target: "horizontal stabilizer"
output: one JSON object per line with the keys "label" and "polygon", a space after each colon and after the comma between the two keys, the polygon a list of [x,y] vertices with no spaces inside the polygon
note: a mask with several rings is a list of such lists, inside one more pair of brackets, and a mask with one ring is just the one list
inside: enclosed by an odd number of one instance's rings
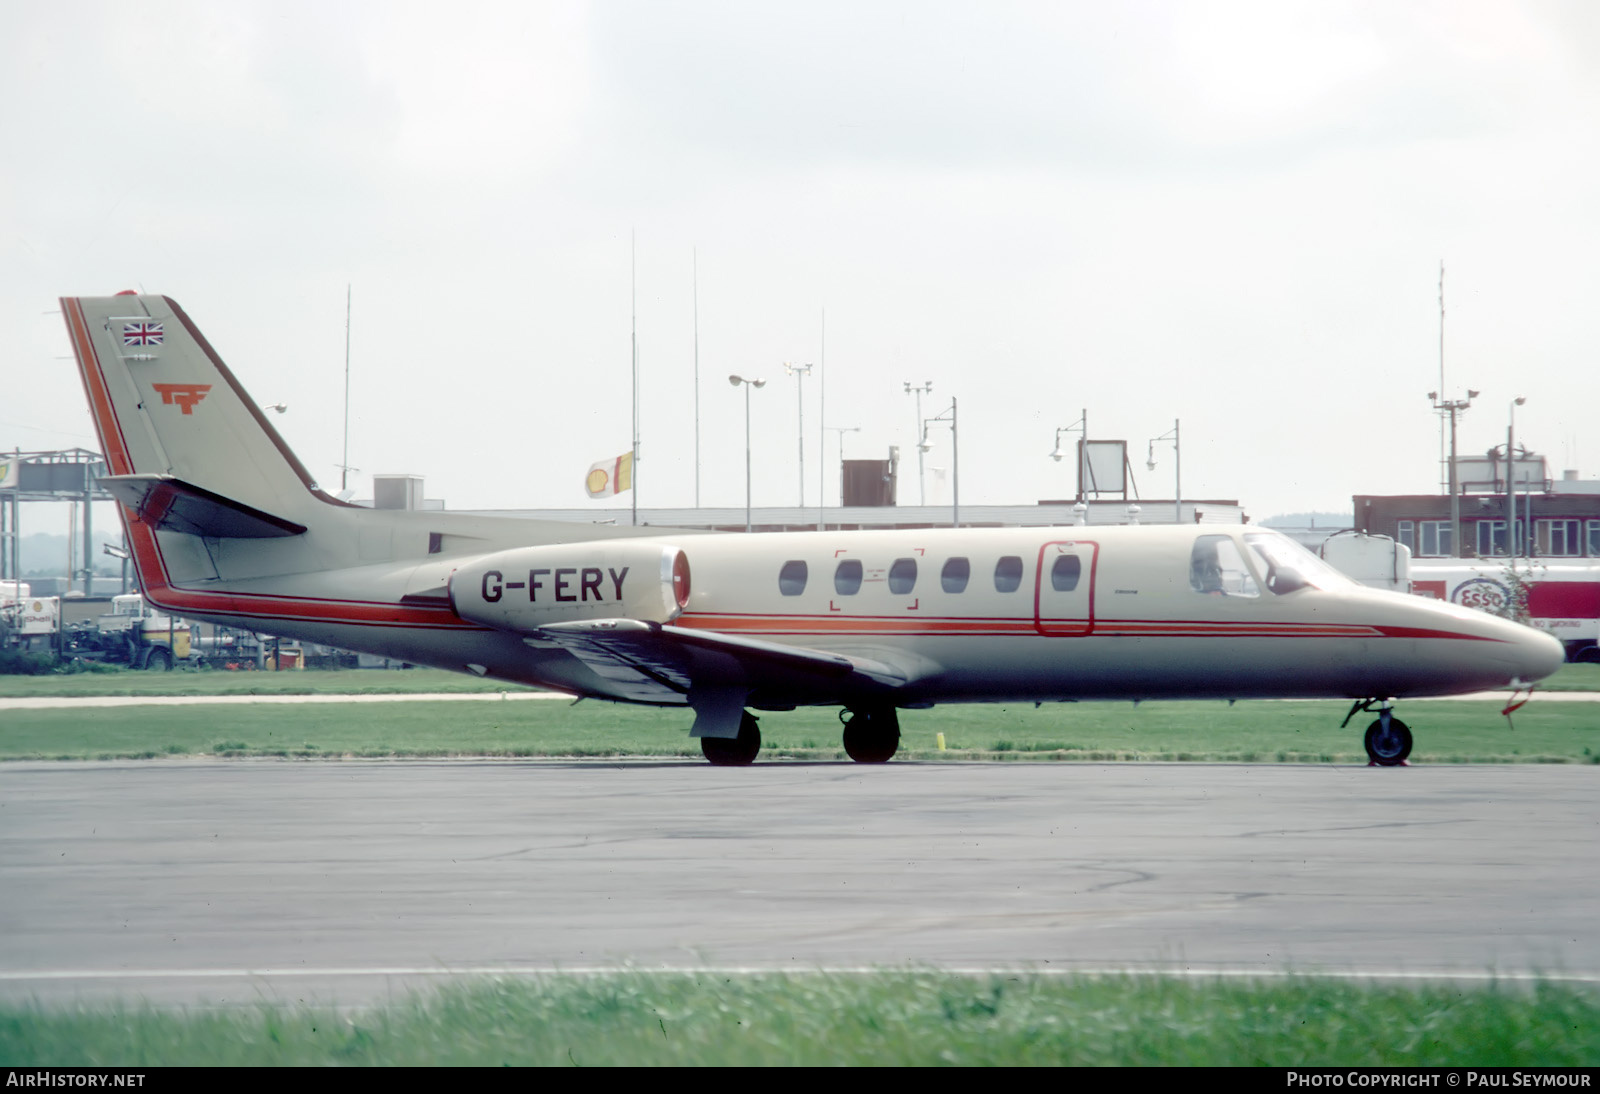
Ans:
{"label": "horizontal stabilizer", "polygon": [[97,481],[121,503],[135,511],[141,521],[155,528],[204,537],[253,539],[297,536],[305,532],[306,526],[270,514],[168,475],[148,474],[107,476]]}

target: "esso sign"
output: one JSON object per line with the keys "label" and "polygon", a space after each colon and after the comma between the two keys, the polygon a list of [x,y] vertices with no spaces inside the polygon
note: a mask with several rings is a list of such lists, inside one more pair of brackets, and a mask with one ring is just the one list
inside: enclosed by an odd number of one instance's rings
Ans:
{"label": "esso sign", "polygon": [[1452,600],[1457,604],[1493,614],[1502,614],[1511,602],[1510,590],[1502,583],[1491,578],[1477,577],[1466,581],[1457,586],[1452,593]]}

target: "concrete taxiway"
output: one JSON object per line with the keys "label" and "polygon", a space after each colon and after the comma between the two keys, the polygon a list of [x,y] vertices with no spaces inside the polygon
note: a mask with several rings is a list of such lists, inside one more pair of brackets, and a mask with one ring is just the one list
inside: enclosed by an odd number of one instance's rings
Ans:
{"label": "concrete taxiway", "polygon": [[334,762],[178,760],[0,766],[0,999],[54,1002],[136,997],[159,1003],[247,1003],[262,999],[365,1003],[457,973],[634,967],[787,969],[922,965],[1055,971],[1117,968],[1483,977],[1547,973],[1600,983],[1600,872],[1593,869],[1600,826],[1600,766],[1449,766],[1390,769],[1279,765],[773,763],[723,770],[695,762]]}

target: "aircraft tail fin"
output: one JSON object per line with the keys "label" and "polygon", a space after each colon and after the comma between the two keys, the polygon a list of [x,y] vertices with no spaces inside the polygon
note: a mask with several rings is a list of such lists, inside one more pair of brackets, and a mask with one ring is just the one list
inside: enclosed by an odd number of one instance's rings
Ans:
{"label": "aircraft tail fin", "polygon": [[127,294],[109,297],[62,298],[63,311],[110,475],[103,483],[130,510],[150,526],[208,536],[249,538],[300,534],[326,506],[343,504],[325,494],[179,305],[165,296]]}

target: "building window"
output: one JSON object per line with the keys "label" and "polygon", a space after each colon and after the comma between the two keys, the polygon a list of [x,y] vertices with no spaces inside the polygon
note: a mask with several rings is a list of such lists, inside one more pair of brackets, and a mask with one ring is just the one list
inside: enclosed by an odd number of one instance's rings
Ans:
{"label": "building window", "polygon": [[967,586],[970,576],[970,564],[968,559],[964,557],[953,557],[946,561],[941,572],[941,587],[945,593],[962,593]]}
{"label": "building window", "polygon": [[[1502,520],[1481,520],[1476,522],[1477,554],[1481,557],[1505,556],[1508,555],[1506,537],[1506,522]],[[1514,526],[1514,540],[1512,546],[1512,553],[1520,554],[1523,548],[1524,530],[1523,521],[1517,520]]]}
{"label": "building window", "polygon": [[1453,529],[1450,521],[1444,520],[1418,522],[1418,538],[1417,553],[1423,557],[1450,557],[1453,553]]}
{"label": "building window", "polygon": [[1600,520],[1588,520],[1587,525],[1587,552],[1590,557],[1600,557]]}
{"label": "building window", "polygon": [[1536,521],[1536,550],[1539,555],[1553,557],[1565,557],[1578,556],[1583,553],[1583,546],[1579,535],[1580,521],[1568,519],[1545,519]]}
{"label": "building window", "polygon": [[898,558],[892,563],[889,571],[888,578],[890,592],[894,594],[909,594],[915,586],[917,575],[917,564],[914,558]]}
{"label": "building window", "polygon": [[1450,557],[1453,553],[1453,532],[1451,522],[1447,520],[1398,521],[1396,539],[1418,557]]}
{"label": "building window", "polygon": [[808,570],[807,563],[802,560],[789,560],[782,566],[779,577],[780,593],[785,596],[800,596],[804,591],[808,576]]}

